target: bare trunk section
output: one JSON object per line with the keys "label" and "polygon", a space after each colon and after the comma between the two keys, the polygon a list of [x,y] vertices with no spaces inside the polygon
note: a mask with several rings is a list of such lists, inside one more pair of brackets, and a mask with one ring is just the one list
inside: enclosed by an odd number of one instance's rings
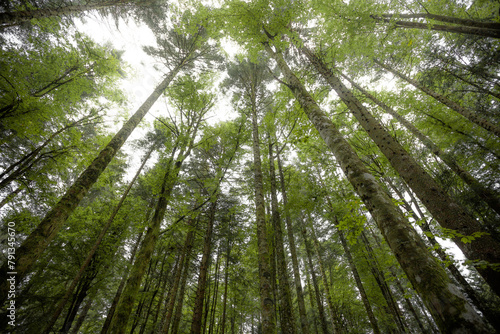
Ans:
{"label": "bare trunk section", "polygon": [[[106,334],[108,330],[110,325],[120,298],[127,279],[128,272],[126,272],[121,281],[116,293],[106,317],[106,319],[101,330],[100,334]],[[142,237],[143,232],[141,232],[138,237],[131,254],[129,261],[129,265],[132,265],[134,261],[136,252],[140,244]]]}
{"label": "bare trunk section", "polygon": [[[132,132],[156,101],[163,93],[185,62],[183,61],[171,71],[130,119],[124,124],[120,130],[67,191],[61,199],[52,209],[16,251],[16,283],[21,282],[31,269],[32,265],[37,261],[48,245],[54,238],[69,216],[76,208],[80,202],[108,165]],[[7,279],[12,271],[7,266],[7,261],[0,270],[0,303],[4,303],[6,299],[8,290]]]}
{"label": "bare trunk section", "polygon": [[344,74],[340,73],[340,75],[350,82],[355,87],[362,93],[389,114],[396,119],[408,130],[424,144],[431,152],[437,156],[452,170],[467,184],[471,187],[472,190],[490,206],[490,208],[500,214],[500,200],[499,195],[490,189],[486,188],[469,173],[460,166],[459,166],[454,157],[441,150],[438,146],[422,133],[412,124],[390,107],[365,90]]}
{"label": "bare trunk section", "polygon": [[328,281],[325,270],[319,243],[316,234],[314,227],[310,219],[309,225],[311,232],[311,237],[313,241],[314,247],[318,261],[320,272],[322,278],[326,296],[327,302],[328,307],[329,307],[332,324],[333,329],[334,333],[340,333],[341,329],[338,322],[339,316],[333,304]]}
{"label": "bare trunk section", "polygon": [[482,118],[478,116],[476,112],[467,108],[463,107],[456,103],[424,86],[423,85],[401,73],[395,69],[386,65],[375,59],[374,58],[374,62],[381,67],[390,72],[396,76],[406,81],[423,92],[437,100],[456,112],[468,119],[468,120],[499,137],[500,137],[500,126],[493,124],[487,120]]}
{"label": "bare trunk section", "polygon": [[145,272],[153,253],[159,235],[161,223],[165,214],[169,200],[183,162],[187,155],[189,155],[190,150],[188,147],[187,152],[183,150],[172,167],[173,154],[171,157],[169,165],[164,176],[159,197],[152,220],[139,250],[137,258],[132,269],[121,299],[117,308],[116,315],[111,324],[111,333],[124,334],[126,329],[129,318],[131,312]]}
{"label": "bare trunk section", "polygon": [[441,330],[445,333],[455,333],[475,331],[477,333],[486,333],[491,332],[484,321],[467,302],[461,292],[450,280],[444,271],[428,251],[425,245],[411,227],[408,221],[396,207],[380,185],[364,166],[362,162],[331,121],[319,107],[298,79],[289,68],[280,53],[276,53],[267,45],[268,52],[277,62],[284,76],[288,86],[300,104],[306,114],[336,158],[349,181],[365,204],[378,226],[388,244],[416,290],[422,297]]}

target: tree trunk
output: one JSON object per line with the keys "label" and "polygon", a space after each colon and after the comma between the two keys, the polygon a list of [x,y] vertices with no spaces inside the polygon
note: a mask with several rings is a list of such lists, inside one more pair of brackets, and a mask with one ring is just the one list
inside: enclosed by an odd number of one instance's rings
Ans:
{"label": "tree trunk", "polygon": [[[221,334],[225,334],[226,311],[227,307],[227,296],[228,290],[229,268],[229,261],[231,249],[232,248],[230,240],[228,235],[227,240],[226,260],[226,264],[224,270],[225,271],[224,276],[225,274],[224,283],[224,290],[223,305],[222,318],[220,324],[221,322]],[[253,322],[253,318],[252,316],[252,320]]]}
{"label": "tree trunk", "polygon": [[71,334],[78,334],[79,331],[91,307],[94,300],[95,299],[88,299],[88,300],[85,305],[80,314],[76,323],[71,332]]}
{"label": "tree trunk", "polygon": [[277,158],[282,198],[285,216],[285,221],[290,249],[294,280],[297,298],[302,334],[309,334],[309,330],[304,298],[297,256],[296,251],[295,241],[291,219],[288,206],[288,202],[286,189],[282,164],[279,152],[276,153]]}
{"label": "tree trunk", "polygon": [[493,124],[477,115],[474,111],[464,107],[435,92],[414,80],[399,72],[395,69],[378,61],[379,60],[374,59],[374,62],[381,67],[390,72],[396,76],[409,83],[423,92],[437,100],[456,112],[460,114],[466,118],[470,121],[488,131],[500,137],[500,126]]}
{"label": "tree trunk", "polygon": [[[114,298],[111,305],[110,309],[108,311],[105,321],[101,330],[100,334],[106,334],[108,330],[115,312],[117,306],[121,296],[123,289],[125,285],[128,273],[128,269],[123,276]],[[136,252],[140,244],[142,237],[143,232],[141,232],[138,237],[131,254],[129,261],[129,266],[133,264],[135,257]],[[146,215],[149,216],[149,214]]]}
{"label": "tree trunk", "polygon": [[69,5],[56,8],[44,8],[29,10],[24,10],[0,13],[0,28],[12,26],[21,24],[23,22],[29,21],[33,19],[39,19],[53,17],[58,17],[68,15],[80,15],[84,12],[92,10],[96,10],[114,6],[118,6],[131,5],[135,3],[140,4],[141,1],[128,0],[110,0],[106,1],[103,1],[88,5]]}
{"label": "tree trunk", "polygon": [[309,225],[311,232],[311,238],[312,238],[316,254],[324,287],[327,300],[327,304],[329,308],[332,322],[332,326],[335,333],[340,333],[341,329],[338,322],[339,316],[333,304],[328,281],[324,267],[323,259],[322,259],[320,247],[313,224],[311,219]]}
{"label": "tree trunk", "polygon": [[427,13],[416,13],[414,14],[389,14],[377,15],[378,17],[391,18],[401,18],[405,19],[420,18],[430,19],[438,21],[460,25],[465,26],[481,28],[489,29],[500,30],[500,23],[496,22],[486,21],[478,21],[470,19],[461,18],[439,15]]}
{"label": "tree trunk", "polygon": [[[442,227],[455,230],[463,236],[469,236],[475,233],[484,233],[484,229],[479,222],[472,217],[457,203],[444,192],[440,186],[384,128],[353,95],[321,60],[308,49],[302,48],[311,62],[337,93],[382,152],[387,158],[393,167],[414,191]],[[486,261],[491,264],[500,263],[500,244],[490,234],[482,236],[476,240],[469,243],[462,242],[461,237],[452,238],[469,260]],[[496,293],[500,293],[500,272],[495,271],[491,268],[477,269]]]}
{"label": "tree trunk", "polygon": [[300,104],[302,108],[338,161],[347,178],[358,194],[377,223],[381,232],[416,290],[422,297],[441,330],[445,333],[467,332],[473,330],[477,333],[488,333],[489,330],[483,320],[468,303],[458,289],[449,279],[445,272],[427,250],[425,245],[411,228],[409,222],[395,206],[379,184],[364,166],[362,162],[331,121],[319,107],[298,79],[288,67],[280,53],[276,53],[267,45],[268,52],[277,62],[284,76],[288,86]]}
{"label": "tree trunk", "polygon": [[[381,334],[378,324],[377,320],[375,317],[366,293],[355,264],[345,238],[342,230],[338,229],[338,234],[346,257],[348,261],[350,267],[363,303],[369,319],[370,323],[375,334]],[[337,218],[335,218],[336,224],[337,226]]]}
{"label": "tree trunk", "polygon": [[496,29],[474,27],[470,26],[462,25],[442,25],[434,24],[430,25],[426,23],[414,22],[411,21],[393,20],[375,15],[370,15],[371,18],[375,20],[392,24],[396,27],[407,28],[412,28],[426,30],[442,31],[447,32],[465,34],[481,36],[483,37],[500,38],[500,30]]}
{"label": "tree trunk", "polygon": [[315,334],[319,334],[319,332],[317,324],[317,318],[314,311],[315,311],[313,291],[312,290],[308,272],[307,264],[304,261],[303,263],[305,270],[306,282],[308,290],[310,306],[311,311],[313,320],[312,322],[313,324]]}
{"label": "tree trunk", "polygon": [[[120,130],[67,191],[58,203],[49,211],[45,217],[16,251],[16,282],[21,282],[30,270],[32,266],[45,250],[48,245],[54,238],[69,216],[76,208],[88,191],[108,165],[132,132],[156,101],[163,93],[175,76],[186,62],[185,59],[173,69],[155,89],[154,91],[130,119],[124,124]],[[0,270],[0,303],[3,304],[6,300],[8,288],[7,279],[12,271],[7,266],[6,261]]]}
{"label": "tree trunk", "polygon": [[322,300],[320,291],[313,265],[312,258],[312,253],[310,245],[308,240],[306,236],[306,232],[305,227],[302,231],[303,242],[305,246],[307,257],[313,283],[317,305],[321,326],[323,334],[328,334],[329,332]]}
{"label": "tree trunk", "polygon": [[49,334],[65,306],[71,294],[96,253],[101,243],[114,220],[115,217],[119,211],[129,192],[152,153],[154,149],[155,145],[152,145],[144,158],[142,163],[135,175],[122,195],[119,202],[114,209],[110,217],[105,224],[92,248],[89,252],[86,258],[65,294],[61,299],[48,324],[45,329],[44,333]]}
{"label": "tree trunk", "polygon": [[198,279],[198,284],[196,293],[195,298],[195,302],[193,310],[193,314],[190,333],[201,334],[202,321],[203,303],[205,294],[207,275],[209,263],[211,252],[211,247],[213,227],[215,219],[215,215],[217,207],[217,199],[212,204],[210,209],[205,236],[203,250],[203,254],[200,267],[200,271]]}
{"label": "tree trunk", "polygon": [[184,297],[188,275],[190,270],[192,247],[193,249],[193,238],[194,234],[192,235],[188,244],[186,241],[186,246],[184,262],[184,267],[181,278],[180,283],[180,289],[178,293],[178,299],[174,316],[173,315],[172,328],[171,333],[178,333],[179,326],[182,315],[182,311],[183,307]]}
{"label": "tree trunk", "polygon": [[407,329],[405,323],[404,323],[402,314],[398,304],[395,299],[391,290],[385,279],[385,275],[381,271],[380,266],[372,248],[368,239],[363,231],[361,234],[361,238],[363,242],[366,252],[366,259],[370,267],[370,269],[376,281],[379,286],[383,296],[386,302],[390,313],[400,333],[406,333]]}
{"label": "tree trunk", "polygon": [[500,202],[499,195],[490,189],[486,188],[468,172],[458,165],[453,156],[441,150],[438,146],[422,133],[412,124],[390,107],[365,90],[344,74],[340,73],[340,75],[350,82],[355,87],[367,97],[397,120],[426,146],[431,152],[437,156],[467,184],[470,186],[472,190],[490,206],[490,208],[500,214]]}
{"label": "tree trunk", "polygon": [[279,295],[279,303],[281,318],[281,325],[282,333],[287,334],[296,334],[296,329],[292,305],[288,272],[288,268],[285,257],[284,246],[281,217],[278,210],[277,186],[274,161],[273,146],[271,136],[268,136],[269,140],[269,163],[270,183],[272,215],[272,223],[274,231],[275,251],[276,249],[278,279],[279,283],[278,287]]}
{"label": "tree trunk", "polygon": [[144,239],[139,250],[137,258],[132,269],[121,299],[117,308],[116,315],[111,324],[111,334],[120,334],[125,333],[126,326],[131,312],[146,269],[148,265],[152,255],[159,235],[161,223],[165,214],[172,190],[175,184],[184,160],[191,150],[187,148],[187,152],[182,151],[172,167],[173,154],[167,170],[165,174],[161,188],[160,194],[150,226],[147,231]]}
{"label": "tree trunk", "polygon": [[[266,218],[263,185],[263,178],[260,153],[260,144],[258,130],[256,99],[256,93],[252,90],[252,104],[251,108],[252,118],[253,157],[254,163],[254,172],[256,219],[258,248],[259,264],[259,286],[261,310],[261,314],[262,334],[274,334],[276,326],[274,313],[275,307],[275,302],[273,297],[273,293],[270,269],[270,260],[266,225],[265,216]],[[233,320],[231,326],[233,329]]]}

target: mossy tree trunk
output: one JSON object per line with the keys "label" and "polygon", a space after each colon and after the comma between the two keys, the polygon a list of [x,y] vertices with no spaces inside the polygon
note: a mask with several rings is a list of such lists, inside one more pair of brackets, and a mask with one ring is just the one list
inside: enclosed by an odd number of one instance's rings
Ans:
{"label": "mossy tree trunk", "polygon": [[[333,73],[322,60],[305,47],[302,50],[317,70],[336,92],[388,160],[392,166],[412,189],[429,211],[442,227],[456,231],[463,236],[470,236],[476,233],[484,234],[479,238],[469,243],[464,243],[459,236],[452,239],[470,261],[486,261],[491,264],[500,263],[500,243],[489,234],[484,235],[485,230],[481,224],[466,212],[464,208],[446,194],[442,188],[415,160],[385,129],[368,111],[350,91]],[[491,267],[477,269],[495,292],[500,293],[500,272],[495,271]]]}
{"label": "mossy tree trunk", "polygon": [[287,334],[296,334],[296,329],[293,311],[288,272],[288,268],[285,257],[284,246],[281,217],[278,206],[277,190],[277,186],[272,138],[268,135],[269,143],[269,165],[270,181],[272,224],[274,231],[274,237],[277,262],[279,301],[279,305],[281,316],[281,325],[282,333]]}
{"label": "mossy tree trunk", "polygon": [[472,190],[490,206],[490,208],[500,214],[500,200],[499,195],[492,190],[485,187],[468,172],[461,167],[456,161],[454,157],[440,149],[432,140],[419,131],[417,128],[392,108],[371,94],[344,74],[340,73],[341,76],[347,80],[357,89],[368,98],[397,120],[416,137],[434,154],[438,157],[466,183],[470,186]]}
{"label": "mossy tree trunk", "polygon": [[302,286],[298,262],[296,248],[295,240],[288,204],[287,194],[282,164],[279,152],[276,153],[280,180],[280,185],[284,210],[285,216],[285,221],[292,262],[293,273],[298,305],[301,327],[301,334],[309,334],[309,329]]}
{"label": "mossy tree trunk", "polygon": [[266,50],[276,61],[284,76],[285,82],[326,144],[333,153],[349,181],[365,204],[404,271],[416,290],[422,297],[441,330],[445,333],[454,333],[467,332],[473,330],[478,333],[486,333],[490,332],[485,322],[468,303],[458,288],[453,284],[444,271],[428,251],[425,245],[411,227],[408,221],[396,207],[380,185],[364,166],[360,159],[340,133],[330,119],[319,107],[300,81],[292,72],[279,52],[275,52],[267,45]]}
{"label": "mossy tree trunk", "polygon": [[[31,269],[33,265],[45,250],[49,244],[54,238],[69,216],[76,208],[80,202],[108,165],[132,132],[140,122],[156,101],[163,93],[173,79],[185,63],[184,59],[168,74],[136,112],[122,127],[119,131],[66,192],[61,199],[47,214],[44,218],[16,251],[16,282],[21,282]],[[8,272],[12,271],[7,268],[7,261],[0,270],[0,304],[6,300],[8,288],[7,284]]]}

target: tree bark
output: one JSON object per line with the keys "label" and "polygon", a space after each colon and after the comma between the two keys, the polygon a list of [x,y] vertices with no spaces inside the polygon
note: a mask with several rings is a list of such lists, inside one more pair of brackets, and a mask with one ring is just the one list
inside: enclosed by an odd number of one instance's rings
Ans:
{"label": "tree bark", "polygon": [[312,260],[312,250],[306,235],[306,230],[305,227],[302,231],[302,236],[306,251],[308,263],[310,268],[311,275],[315,292],[315,294],[320,321],[323,334],[328,334],[329,332],[322,300],[321,295]]}
{"label": "tree bark", "polygon": [[267,45],[266,50],[277,62],[285,78],[287,85],[298,101],[306,114],[338,161],[347,178],[363,201],[376,222],[383,235],[411,282],[426,304],[441,330],[445,333],[452,333],[467,332],[473,330],[477,333],[488,333],[489,329],[483,320],[468,303],[460,291],[449,279],[445,272],[427,250],[425,245],[411,228],[409,222],[395,206],[382,188],[364,166],[362,162],[331,121],[319,107],[295,75],[291,71],[280,53],[276,53]]}
{"label": "tree bark", "polygon": [[71,334],[78,334],[79,331],[84,322],[89,310],[90,310],[91,307],[94,300],[95,299],[88,299],[88,300],[85,305],[80,314],[76,323],[71,332]]}
{"label": "tree bark", "polygon": [[114,209],[110,217],[102,229],[92,248],[87,255],[86,259],[75,276],[71,284],[68,288],[65,295],[61,299],[48,324],[45,329],[44,333],[49,334],[52,328],[56,322],[69,299],[69,297],[78,283],[97,251],[101,243],[120,209],[134,183],[139,176],[146,163],[149,159],[156,145],[152,145],[144,158],[142,163],[135,175],[122,195],[119,202]]}

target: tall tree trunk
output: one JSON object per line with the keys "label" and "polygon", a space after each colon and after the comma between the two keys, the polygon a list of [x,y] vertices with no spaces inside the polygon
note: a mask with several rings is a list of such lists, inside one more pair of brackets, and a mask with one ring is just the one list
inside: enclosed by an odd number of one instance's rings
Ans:
{"label": "tall tree trunk", "polygon": [[70,5],[48,8],[44,8],[0,13],[0,28],[18,25],[22,23],[33,19],[37,19],[53,17],[58,17],[68,15],[80,15],[84,12],[94,10],[102,9],[114,6],[121,6],[137,4],[146,3],[145,1],[123,0],[107,0],[90,4],[74,5]]}
{"label": "tall tree trunk", "polygon": [[464,25],[442,25],[434,24],[430,25],[426,23],[416,22],[411,21],[393,20],[375,15],[370,15],[371,18],[377,21],[389,23],[394,25],[395,27],[420,29],[425,30],[429,30],[449,32],[454,33],[475,35],[485,37],[500,38],[500,30],[498,29],[483,28]]}
{"label": "tall tree trunk", "polygon": [[71,334],[78,334],[81,327],[82,326],[90,309],[94,300],[93,298],[89,298],[86,303],[79,316],[76,323],[71,332]]}
{"label": "tall tree trunk", "polygon": [[446,333],[468,332],[472,329],[478,333],[487,333],[490,331],[484,321],[468,303],[457,287],[450,280],[444,271],[428,251],[425,245],[411,228],[409,222],[395,206],[379,184],[364,166],[362,162],[331,121],[319,107],[298,79],[289,68],[281,54],[275,52],[267,45],[268,52],[276,61],[284,76],[288,86],[298,101],[306,114],[338,161],[347,178],[363,201],[377,223],[380,230],[414,287],[422,297],[441,330]]}
{"label": "tall tree trunk", "polygon": [[[252,106],[251,106],[253,149],[255,196],[256,218],[259,265],[259,286],[261,310],[261,314],[262,334],[274,334],[276,326],[274,313],[275,307],[270,270],[270,260],[266,225],[265,216],[266,218],[263,185],[263,178],[260,153],[260,143],[258,129],[256,99],[256,93],[252,90]],[[231,326],[233,329],[233,320]]]}
{"label": "tall tree trunk", "polygon": [[285,221],[290,249],[295,287],[299,312],[301,327],[301,334],[309,334],[309,330],[304,298],[298,262],[291,218],[289,212],[287,194],[284,177],[283,168],[279,152],[276,153],[277,158],[278,168],[280,180],[280,184],[282,197],[285,216]]}
{"label": "tall tree trunk", "polygon": [[362,231],[361,236],[366,252],[366,259],[370,267],[370,269],[376,281],[379,286],[383,296],[387,304],[390,313],[400,333],[406,333],[407,331],[405,323],[404,323],[402,314],[398,304],[395,299],[391,290],[385,279],[385,275],[381,271],[381,269],[377,259],[369,241],[366,236],[364,231]]}
{"label": "tall tree trunk", "polygon": [[215,215],[217,207],[217,199],[212,204],[210,209],[205,236],[203,250],[203,254],[200,266],[200,270],[197,289],[195,297],[195,301],[191,326],[191,333],[197,334],[201,334],[202,321],[203,303],[205,294],[207,275],[211,252],[211,247],[213,227],[215,220]]}
{"label": "tall tree trunk", "polygon": [[181,279],[179,283],[180,288],[178,294],[178,299],[174,316],[173,316],[171,333],[178,333],[179,326],[182,315],[183,303],[187,280],[191,263],[191,256],[193,245],[193,237],[191,237],[189,243],[186,243],[186,246],[184,262],[184,267]]}
{"label": "tall tree trunk", "polygon": [[[105,321],[101,330],[100,334],[106,334],[108,330],[115,312],[117,306],[121,296],[123,289],[125,285],[128,274],[128,269],[123,276],[114,298],[111,305],[110,309],[108,311]],[[132,265],[134,261],[136,252],[141,242],[143,232],[141,232],[138,237],[133,248],[129,261],[128,266]],[[146,215],[149,216],[149,213]]]}
{"label": "tall tree trunk", "polygon": [[378,17],[389,18],[389,19],[394,18],[410,19],[415,18],[419,19],[420,18],[431,19],[437,21],[455,24],[465,26],[481,28],[489,29],[500,30],[500,23],[496,22],[486,21],[478,21],[470,19],[460,18],[434,14],[428,13],[415,13],[411,14],[387,14],[377,15]]}
{"label": "tall tree trunk", "polygon": [[492,190],[485,187],[468,172],[458,165],[453,156],[443,151],[433,142],[402,116],[393,109],[368,92],[344,74],[340,73],[340,75],[350,82],[355,87],[367,97],[389,114],[396,119],[408,130],[424,144],[431,152],[437,156],[467,184],[471,187],[472,190],[490,206],[490,208],[500,214],[500,200],[499,195]]}
{"label": "tall tree trunk", "polygon": [[310,306],[310,308],[312,315],[314,331],[315,334],[319,334],[319,332],[317,324],[317,318],[315,314],[314,297],[313,292],[311,287],[311,283],[309,278],[308,269],[306,264],[304,260],[303,264],[305,269],[306,283],[308,290]]}
{"label": "tall tree trunk", "polygon": [[288,268],[285,256],[281,217],[279,212],[277,194],[277,186],[274,161],[273,145],[271,136],[268,136],[269,140],[269,162],[270,184],[271,197],[272,217],[272,223],[274,230],[274,237],[277,260],[277,266],[279,285],[278,284],[279,298],[279,304],[281,316],[281,325],[282,333],[287,334],[296,334],[296,329],[292,305],[288,272]]}
{"label": "tall tree trunk", "polygon": [[330,286],[327,278],[322,257],[322,253],[320,247],[313,224],[311,219],[309,225],[311,232],[311,237],[313,241],[314,246],[320,270],[320,273],[322,278],[326,296],[327,302],[330,312],[334,333],[340,333],[341,329],[338,322],[339,316],[333,304],[329,286]]}
{"label": "tall tree trunk", "polygon": [[159,235],[161,223],[165,214],[172,190],[175,184],[184,159],[190,154],[190,147],[186,151],[182,151],[172,167],[173,156],[172,156],[163,180],[159,197],[152,220],[139,250],[137,258],[132,269],[121,299],[117,308],[116,315],[113,320],[111,326],[111,334],[121,334],[125,332],[130,314],[132,310],[136,296],[141,284],[144,274],[152,255]]}
{"label": "tall tree trunk", "polygon": [[[302,48],[304,52],[315,67],[328,82],[347,106],[369,135],[399,174],[414,191],[441,226],[456,231],[464,236],[469,236],[475,233],[481,233],[485,232],[481,224],[466,212],[462,207],[446,194],[442,188],[384,128],[353,95],[348,89],[319,58],[306,48]],[[463,243],[460,236],[453,239],[469,260],[476,261],[486,261],[491,264],[500,263],[500,244],[490,234],[482,236],[476,240],[469,243]],[[496,293],[500,294],[500,273],[490,267],[485,269],[477,269]]]}
{"label": "tall tree trunk", "polygon": [[414,80],[401,73],[395,69],[375,59],[374,58],[374,62],[381,67],[414,86],[419,89],[423,92],[437,100],[456,112],[460,114],[475,124],[496,135],[500,137],[500,126],[493,124],[487,120],[482,118],[478,116],[476,112],[467,108],[461,106],[455,102],[435,92]]}
{"label": "tall tree trunk", "polygon": [[302,231],[303,242],[305,246],[307,258],[309,266],[314,288],[317,306],[318,311],[322,330],[323,334],[328,334],[329,332],[322,300],[321,295],[312,260],[312,253],[310,245],[308,240],[306,236],[306,230],[305,227]]}
{"label": "tall tree trunk", "polygon": [[[229,265],[230,261],[229,261],[231,249],[232,248],[229,236],[227,236],[226,262],[224,270],[224,276],[225,274],[224,281],[224,287],[223,306],[222,317],[220,322],[221,334],[225,334],[225,325],[226,319],[227,301],[228,287],[229,273]],[[253,318],[252,316],[252,320],[253,322]]]}
{"label": "tall tree trunk", "polygon": [[217,258],[215,266],[214,280],[215,280],[214,284],[215,286],[211,304],[210,319],[208,334],[213,334],[213,331],[215,323],[215,316],[218,298],[219,280],[220,260],[221,250],[221,246],[220,245],[217,254]]}
{"label": "tall tree trunk", "polygon": [[[30,270],[33,265],[56,235],[69,216],[76,208],[89,189],[94,184],[126,140],[145,115],[156,101],[163,93],[173,79],[186,62],[186,58],[168,74],[131,118],[124,124],[120,130],[87,168],[66,192],[59,202],[49,211],[45,217],[16,251],[16,266],[14,272],[16,272],[15,278],[17,283],[21,282]],[[7,262],[0,268],[0,303],[3,304],[6,300],[8,288],[7,282],[7,278],[11,276],[12,269],[7,268]]]}
{"label": "tall tree trunk", "polygon": [[[375,334],[381,334],[378,324],[377,320],[373,312],[372,308],[365,290],[353,259],[348,245],[345,238],[343,231],[340,229],[338,229],[338,234],[343,248],[354,278],[368,317],[373,330]],[[336,226],[338,223],[335,216]]]}
{"label": "tall tree trunk", "polygon": [[72,282],[68,288],[65,295],[61,299],[48,324],[45,329],[44,333],[48,334],[56,322],[65,306],[71,294],[96,253],[100,245],[121,207],[134,183],[139,176],[146,163],[149,159],[156,145],[152,145],[144,158],[142,163],[135,175],[122,195],[118,203],[115,207],[99,235],[93,246]]}

